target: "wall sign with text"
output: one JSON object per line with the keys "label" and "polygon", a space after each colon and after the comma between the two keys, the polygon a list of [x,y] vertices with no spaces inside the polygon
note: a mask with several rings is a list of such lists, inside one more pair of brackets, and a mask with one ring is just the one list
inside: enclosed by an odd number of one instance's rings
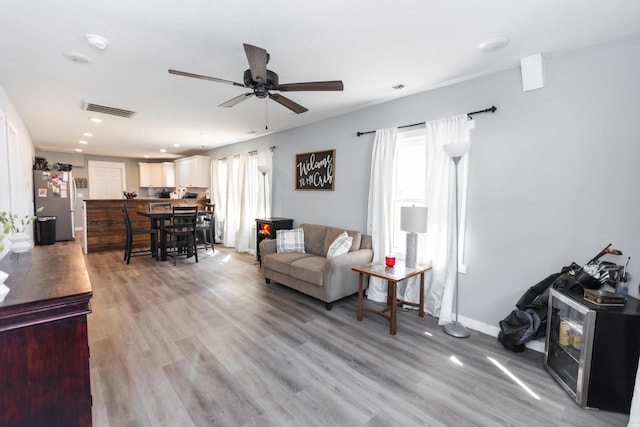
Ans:
{"label": "wall sign with text", "polygon": [[304,153],[296,155],[296,175],[296,182],[295,186],[296,190],[334,190],[335,156],[335,149],[329,150]]}

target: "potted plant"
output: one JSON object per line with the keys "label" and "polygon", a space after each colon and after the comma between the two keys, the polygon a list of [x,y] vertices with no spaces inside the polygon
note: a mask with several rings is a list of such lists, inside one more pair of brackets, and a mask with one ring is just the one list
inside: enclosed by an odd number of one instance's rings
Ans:
{"label": "potted plant", "polygon": [[[16,253],[28,251],[31,247],[30,236],[25,231],[28,226],[37,218],[35,215],[26,215],[20,218],[17,214],[13,214],[9,212],[0,212],[0,224],[2,224],[3,230],[3,236],[11,233],[9,239],[11,243],[9,246],[12,251]],[[35,212],[40,212],[44,209],[42,207]]]}

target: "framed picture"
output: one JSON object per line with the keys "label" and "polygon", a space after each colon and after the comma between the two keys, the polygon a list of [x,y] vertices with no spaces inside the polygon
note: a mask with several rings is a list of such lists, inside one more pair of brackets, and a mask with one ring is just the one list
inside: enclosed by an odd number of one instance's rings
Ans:
{"label": "framed picture", "polygon": [[329,150],[296,154],[295,173],[295,190],[334,190],[335,176],[335,149]]}

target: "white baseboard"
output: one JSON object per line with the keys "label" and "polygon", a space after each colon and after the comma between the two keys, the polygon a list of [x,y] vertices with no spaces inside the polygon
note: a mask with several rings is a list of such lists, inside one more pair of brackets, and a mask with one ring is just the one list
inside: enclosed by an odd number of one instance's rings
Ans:
{"label": "white baseboard", "polygon": [[[458,320],[466,327],[483,333],[495,337],[496,339],[501,329],[497,326],[495,326],[484,323],[468,318],[462,316],[458,316]],[[544,338],[541,338],[537,340],[530,341],[526,343],[526,347],[535,351],[543,353],[545,348],[545,342]]]}

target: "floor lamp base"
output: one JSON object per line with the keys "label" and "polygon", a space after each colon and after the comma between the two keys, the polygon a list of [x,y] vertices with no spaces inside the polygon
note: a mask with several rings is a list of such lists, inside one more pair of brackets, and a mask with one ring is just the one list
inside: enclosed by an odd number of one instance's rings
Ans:
{"label": "floor lamp base", "polygon": [[469,330],[459,322],[454,321],[454,322],[448,324],[443,327],[445,333],[451,336],[459,338],[465,338],[470,336]]}

